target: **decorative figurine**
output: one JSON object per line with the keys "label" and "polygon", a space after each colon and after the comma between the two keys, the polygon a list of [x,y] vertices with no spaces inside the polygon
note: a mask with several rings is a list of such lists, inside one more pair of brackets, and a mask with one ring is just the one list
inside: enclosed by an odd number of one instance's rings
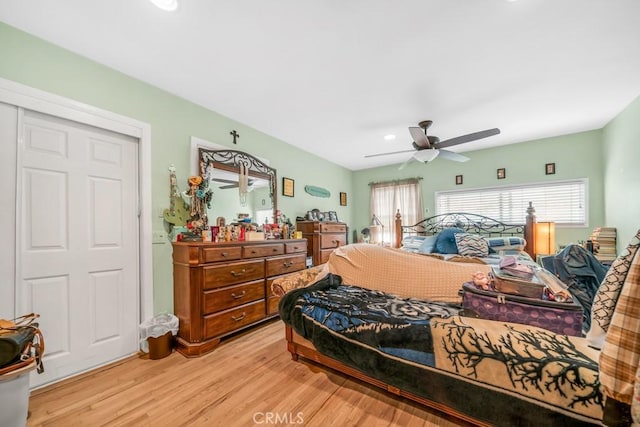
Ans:
{"label": "decorative figurine", "polygon": [[489,290],[490,288],[490,279],[487,275],[487,274],[481,271],[477,271],[472,275],[472,279],[475,286],[484,290]]}

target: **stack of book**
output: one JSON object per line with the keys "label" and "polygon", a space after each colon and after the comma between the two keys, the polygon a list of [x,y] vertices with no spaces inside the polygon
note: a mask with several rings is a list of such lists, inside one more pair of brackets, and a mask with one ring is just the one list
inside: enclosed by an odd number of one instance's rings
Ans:
{"label": "stack of book", "polygon": [[593,243],[594,253],[595,256],[600,262],[609,264],[616,259],[616,234],[617,236],[616,228],[612,227],[596,227],[591,234],[590,239]]}

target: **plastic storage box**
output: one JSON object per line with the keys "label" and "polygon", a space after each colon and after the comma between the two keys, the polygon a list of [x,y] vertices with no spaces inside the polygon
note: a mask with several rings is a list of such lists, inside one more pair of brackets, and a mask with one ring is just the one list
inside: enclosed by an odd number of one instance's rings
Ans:
{"label": "plastic storage box", "polygon": [[35,362],[24,367],[0,376],[0,426],[25,426],[27,421],[29,401],[29,379],[30,373],[36,366]]}

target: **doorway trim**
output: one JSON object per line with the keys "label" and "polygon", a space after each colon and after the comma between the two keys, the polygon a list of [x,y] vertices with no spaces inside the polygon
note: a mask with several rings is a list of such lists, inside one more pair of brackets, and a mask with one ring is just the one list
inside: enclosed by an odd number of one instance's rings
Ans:
{"label": "doorway trim", "polygon": [[[139,157],[138,167],[139,199],[138,197],[139,239],[139,309],[140,321],[153,316],[153,273],[152,240],[151,171],[151,126],[147,123],[109,111],[9,80],[0,77],[0,102],[22,108],[42,113],[130,136],[139,139],[138,153]],[[13,313],[14,317],[21,314],[15,312],[16,303],[14,294],[13,307]],[[13,158],[13,167],[15,172],[17,158]],[[13,237],[15,243],[16,233]],[[15,283],[15,270],[13,279]]]}

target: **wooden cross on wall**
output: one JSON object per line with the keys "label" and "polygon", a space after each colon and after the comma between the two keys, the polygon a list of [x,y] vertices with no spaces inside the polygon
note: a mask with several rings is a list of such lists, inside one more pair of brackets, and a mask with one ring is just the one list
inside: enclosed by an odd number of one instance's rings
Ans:
{"label": "wooden cross on wall", "polygon": [[233,143],[236,144],[237,144],[237,138],[241,137],[240,136],[237,132],[238,131],[234,130],[229,134],[233,136]]}

